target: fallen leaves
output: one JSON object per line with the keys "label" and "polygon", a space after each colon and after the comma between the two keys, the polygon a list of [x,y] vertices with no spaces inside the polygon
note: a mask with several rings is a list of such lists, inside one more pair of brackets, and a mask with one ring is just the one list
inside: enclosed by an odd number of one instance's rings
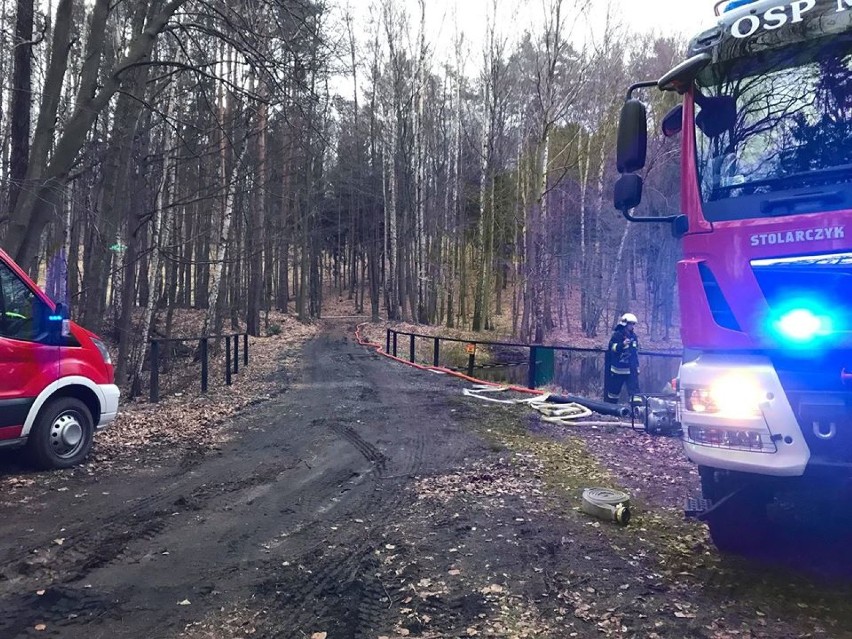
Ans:
{"label": "fallen leaves", "polygon": [[[210,361],[210,390],[205,396],[200,393],[200,365],[194,362],[177,360],[173,367],[182,369],[172,373],[160,372],[161,402],[154,405],[143,402],[127,402],[123,396],[116,422],[97,436],[94,450],[88,465],[108,465],[137,454],[141,448],[174,449],[176,444],[195,445],[200,441],[212,448],[229,440],[229,434],[223,429],[214,428],[242,409],[279,392],[282,383],[272,375],[284,367],[295,366],[301,346],[318,332],[318,326],[298,322],[293,316],[271,313],[270,322],[281,326],[281,333],[269,337],[249,338],[250,365],[243,368],[241,358],[239,373],[233,376],[233,385],[229,387],[223,383],[224,352]],[[174,392],[169,395],[170,374],[179,376],[187,386],[177,397]],[[185,328],[186,334],[197,334],[197,329]],[[240,342],[240,359],[243,346]]]}
{"label": "fallen leaves", "polygon": [[[490,497],[523,496],[527,498],[543,495],[543,485],[537,478],[540,468],[535,460],[517,457],[511,461],[501,460],[497,463],[475,462],[462,471],[456,473],[418,479],[415,485],[415,491],[419,499],[430,499],[446,502],[455,497]],[[523,523],[525,518],[516,518],[516,522]]]}

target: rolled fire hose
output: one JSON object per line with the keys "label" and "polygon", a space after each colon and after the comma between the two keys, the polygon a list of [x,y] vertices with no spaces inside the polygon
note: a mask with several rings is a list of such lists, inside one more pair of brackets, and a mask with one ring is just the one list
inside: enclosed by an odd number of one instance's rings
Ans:
{"label": "rolled fire hose", "polygon": [[624,492],[607,488],[588,488],[583,491],[582,498],[581,511],[601,519],[614,522],[625,527],[629,523],[631,515],[629,507],[630,496]]}

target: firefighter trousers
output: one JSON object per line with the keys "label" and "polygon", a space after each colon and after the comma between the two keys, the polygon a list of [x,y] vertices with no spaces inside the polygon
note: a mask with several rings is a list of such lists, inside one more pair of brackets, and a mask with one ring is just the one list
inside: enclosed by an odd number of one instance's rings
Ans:
{"label": "firefighter trousers", "polygon": [[627,374],[621,374],[609,372],[605,386],[605,401],[609,403],[617,404],[623,387],[627,384],[627,390],[629,395],[636,395],[640,393],[638,374],[635,370]]}

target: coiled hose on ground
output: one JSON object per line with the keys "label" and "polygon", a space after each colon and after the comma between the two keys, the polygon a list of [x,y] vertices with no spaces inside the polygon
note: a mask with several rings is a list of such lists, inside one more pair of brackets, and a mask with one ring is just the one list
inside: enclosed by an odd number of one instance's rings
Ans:
{"label": "coiled hose on ground", "polygon": [[625,526],[629,523],[631,515],[629,507],[630,499],[628,493],[608,488],[588,488],[583,491],[581,507],[583,512],[604,520],[612,521],[620,525]]}

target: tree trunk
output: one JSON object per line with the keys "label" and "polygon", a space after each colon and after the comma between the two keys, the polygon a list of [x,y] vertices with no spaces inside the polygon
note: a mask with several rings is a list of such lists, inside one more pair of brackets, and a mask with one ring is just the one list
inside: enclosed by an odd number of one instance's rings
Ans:
{"label": "tree trunk", "polygon": [[11,145],[9,195],[9,210],[14,209],[28,168],[32,98],[31,76],[32,72],[32,47],[34,14],[33,9],[33,0],[17,0],[14,48],[14,62],[11,93],[10,118]]}

